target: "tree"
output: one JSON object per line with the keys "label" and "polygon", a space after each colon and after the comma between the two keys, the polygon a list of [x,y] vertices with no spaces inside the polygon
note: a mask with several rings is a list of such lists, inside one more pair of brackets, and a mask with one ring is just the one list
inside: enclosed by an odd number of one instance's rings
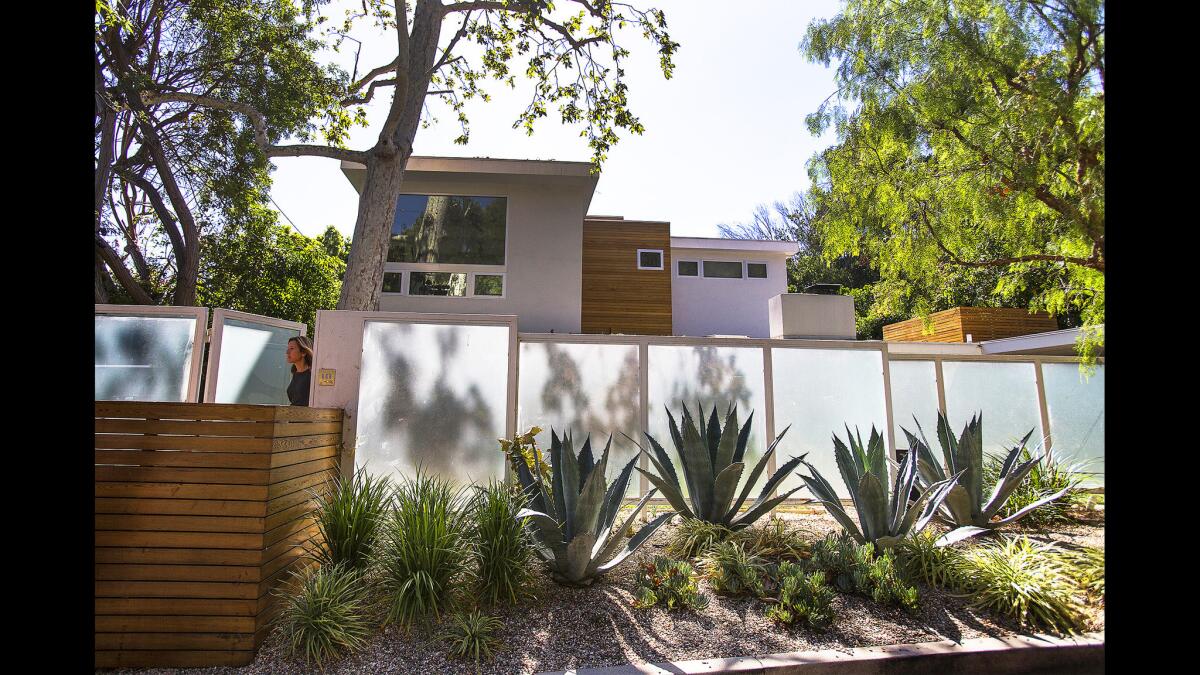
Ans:
{"label": "tree", "polygon": [[[271,139],[320,132],[326,139],[339,140],[353,120],[338,106],[346,75],[332,67],[321,68],[312,57],[320,43],[307,35],[313,26],[291,0],[125,0],[98,3],[95,24],[95,202],[96,302],[119,300],[144,304],[168,302],[178,305],[195,305],[202,236],[227,224],[243,227],[264,217],[260,207],[268,201],[269,167],[255,143],[253,130],[237,124],[233,112],[182,100],[188,96],[222,96],[254,106],[271,122]],[[171,94],[175,99],[152,100],[146,93]],[[309,120],[320,113],[326,115],[320,126]],[[303,8],[310,11],[316,3],[309,0]]]}
{"label": "tree", "polygon": [[253,211],[257,217],[226,227],[222,232],[205,235],[201,242],[202,265],[199,271],[198,300],[201,305],[239,310],[308,324],[310,336],[314,333],[316,310],[335,308],[346,264],[336,253],[331,255],[327,247],[332,233],[341,237],[331,226],[321,238],[309,238],[275,222],[275,213],[264,207],[258,207]]}
{"label": "tree", "polygon": [[975,282],[996,280],[989,295],[1000,301],[1027,297],[1030,310],[1044,309],[1056,315],[1077,312],[1085,330],[1078,348],[1086,358],[1103,342],[1105,245],[1104,236],[1104,6],[1096,0],[850,0],[841,14],[811,23],[801,48],[808,58],[828,65],[837,60],[837,92],[806,120],[815,135],[833,124],[839,142],[810,160],[811,198],[824,215],[818,222],[827,260],[847,254],[868,256],[881,274],[873,305],[878,313],[895,313],[908,304],[921,315],[933,310],[950,276]]}
{"label": "tree", "polygon": [[[608,0],[572,0],[555,5],[548,0],[479,0],[443,3],[439,0],[401,0],[393,5],[379,0],[364,0],[362,13],[348,18],[340,33],[347,33],[354,21],[368,18],[395,35],[398,56],[358,77],[356,72],[340,103],[350,109],[370,101],[378,88],[390,88],[394,94],[376,144],[366,151],[340,148],[341,138],[333,138],[330,145],[298,144],[278,145],[279,131],[255,100],[147,87],[139,93],[147,104],[179,102],[243,114],[262,153],[268,157],[314,155],[360,163],[367,166],[339,309],[372,310],[378,306],[397,194],[428,96],[438,97],[455,111],[462,126],[461,143],[468,142],[469,129],[463,103],[475,97],[489,99],[482,85],[488,77],[512,86],[516,85],[510,66],[516,56],[528,58],[523,74],[535,83],[531,102],[515,123],[530,133],[550,105],[557,105],[562,122],[584,124],[596,171],[617,139],[617,128],[640,134],[645,129],[629,109],[622,60],[631,53],[617,41],[616,32],[632,25],[658,48],[661,71],[670,78],[677,44],[669,38],[663,12]],[[483,52],[476,57],[462,47],[471,42]],[[448,21],[453,32],[443,41],[442,28]]]}

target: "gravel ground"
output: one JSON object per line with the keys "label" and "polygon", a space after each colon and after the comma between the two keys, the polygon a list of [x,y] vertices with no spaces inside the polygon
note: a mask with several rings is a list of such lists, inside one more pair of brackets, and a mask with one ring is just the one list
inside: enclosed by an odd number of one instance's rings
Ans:
{"label": "gravel ground", "polygon": [[[747,598],[727,598],[713,594],[704,581],[700,586],[711,602],[703,612],[669,611],[656,607],[644,611],[632,608],[635,564],[625,563],[588,589],[561,587],[539,572],[531,590],[535,599],[519,606],[495,611],[503,624],[499,637],[503,645],[492,662],[481,665],[484,673],[522,673],[645,662],[675,661],[824,649],[849,650],[854,647],[1009,635],[1020,631],[1015,624],[971,609],[967,599],[919,585],[922,609],[914,616],[897,609],[879,607],[866,598],[837,594],[834,603],[837,620],[823,632],[804,628],[782,629],[764,618],[760,602]],[[378,632],[364,650],[326,666],[326,673],[475,673],[474,663],[448,658],[441,641],[417,629],[407,635],[392,626]],[[146,675],[169,673],[258,675],[316,672],[316,668],[287,656],[277,634],[268,637],[253,664],[240,668],[108,670]],[[1103,511],[1083,523],[1055,528],[1047,532],[1017,531],[1044,540],[1104,547]],[[817,537],[840,528],[823,511],[780,513],[787,520]],[[673,524],[658,531],[634,557],[648,557],[662,551]],[[1103,608],[1091,616],[1095,628],[1103,629]]]}

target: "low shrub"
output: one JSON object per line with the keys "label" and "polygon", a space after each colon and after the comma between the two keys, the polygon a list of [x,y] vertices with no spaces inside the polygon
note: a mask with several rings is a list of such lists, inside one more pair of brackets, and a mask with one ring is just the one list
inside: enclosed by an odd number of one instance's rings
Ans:
{"label": "low shrub", "polygon": [[961,555],[960,550],[951,546],[937,546],[938,535],[927,529],[904,539],[897,547],[898,559],[902,570],[907,578],[919,580],[930,586],[956,588],[960,585],[957,575],[957,562]]}
{"label": "low shrub", "polygon": [[[1008,517],[1045,498],[1066,489],[1066,494],[1030,511],[1022,519],[1023,524],[1036,528],[1073,521],[1071,511],[1084,501],[1083,495],[1076,490],[1085,476],[1082,464],[1045,457],[1033,465],[1028,474],[1011,493],[1000,509],[999,516]],[[1002,468],[1003,458],[989,455],[985,460],[983,474],[984,491],[993,490]],[[1021,451],[1020,462],[1028,462],[1032,457],[1030,450],[1026,448]]]}
{"label": "low shrub", "polygon": [[725,541],[709,548],[701,559],[701,566],[714,592],[728,596],[749,595],[760,596],[764,594],[763,575],[765,565],[762,559],[748,552],[742,543],[735,541]]}
{"label": "low shrub", "polygon": [[286,591],[280,592],[281,602],[280,613],[275,621],[293,655],[303,655],[306,661],[320,665],[343,651],[352,651],[364,646],[371,631],[366,591],[359,572],[344,563],[325,566],[311,565],[293,574]]}
{"label": "low shrub", "polygon": [[1079,584],[1072,576],[1067,562],[1059,549],[1033,541],[1023,536],[975,546],[965,550],[958,565],[958,574],[974,605],[1013,619],[1025,627],[1061,633],[1079,632],[1084,628],[1085,620]]}
{"label": "low shrub", "polygon": [[773,515],[763,523],[749,527],[734,534],[733,539],[743,544],[747,552],[763,559],[776,561],[789,560],[797,562],[810,556],[811,544],[802,536],[800,531],[789,526],[783,518]]}
{"label": "low shrub", "polygon": [[1089,598],[1103,604],[1105,589],[1105,567],[1104,550],[1094,547],[1081,546],[1064,549],[1061,554],[1066,573],[1073,578]]}
{"label": "low shrub", "polygon": [[532,545],[525,527],[525,519],[516,517],[525,504],[524,494],[512,485],[494,481],[477,489],[473,508],[476,545],[474,550],[475,566],[481,601],[491,604],[507,601],[516,604],[519,596],[525,594],[531,574],[529,562],[532,556]]}
{"label": "low shrub", "polygon": [[691,559],[700,556],[710,547],[729,538],[733,534],[731,530],[719,524],[692,518],[682,518],[680,525],[672,532],[664,551],[667,555],[682,559]]}
{"label": "low shrub", "polygon": [[418,470],[414,477],[397,486],[395,502],[383,528],[379,559],[380,572],[388,598],[387,621],[407,625],[419,619],[439,616],[452,607],[456,599],[456,589],[472,575],[472,553],[470,545],[470,511],[465,507],[463,490],[457,490],[445,479],[428,475]]}
{"label": "low shrub", "polygon": [[367,567],[392,495],[392,486],[386,476],[373,476],[360,469],[348,480],[338,476],[322,489],[313,493],[315,523],[320,535],[313,537],[308,553],[323,566],[344,564],[355,570],[361,571]]}
{"label": "low shrub", "polygon": [[896,558],[890,550],[876,556],[874,545],[868,542],[860,545],[846,533],[831,534],[813,544],[812,556],[807,562],[808,569],[824,571],[837,589],[845,593],[852,593],[866,596],[883,605],[898,605],[913,612],[918,607],[919,595],[916,589],[905,581],[897,569]]}
{"label": "low shrub", "polygon": [[669,609],[682,607],[694,610],[701,610],[707,606],[709,600],[700,594],[698,583],[698,575],[690,563],[683,561],[675,561],[663,556],[655,556],[652,561],[640,563],[635,579],[634,606],[640,608],[646,608],[662,603]]}
{"label": "low shrub", "polygon": [[455,657],[472,659],[478,667],[483,658],[492,659],[493,651],[501,645],[495,634],[502,626],[502,622],[497,618],[482,614],[477,609],[467,613],[457,611],[450,614],[447,628],[442,637],[448,644],[450,654]]}
{"label": "low shrub", "polygon": [[833,591],[826,582],[825,573],[821,571],[806,573],[800,566],[784,560],[778,567],[778,598],[772,600],[765,613],[766,617],[781,624],[790,625],[800,622],[814,628],[822,628],[831,624],[834,619],[834,612],[832,607]]}

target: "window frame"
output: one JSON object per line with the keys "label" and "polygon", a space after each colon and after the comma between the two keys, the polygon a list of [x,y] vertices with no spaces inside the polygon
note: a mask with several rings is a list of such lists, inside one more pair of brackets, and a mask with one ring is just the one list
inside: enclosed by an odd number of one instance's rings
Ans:
{"label": "window frame", "polygon": [[[759,260],[746,260],[744,264],[745,279],[766,280],[770,278],[769,266],[768,262]],[[760,277],[751,277],[749,274],[749,267],[751,264],[762,265],[764,269],[764,276]]]}
{"label": "window frame", "polygon": [[[468,278],[468,285],[469,295],[465,297],[492,300],[498,300],[506,297],[507,287],[506,273],[478,272],[470,272]],[[501,293],[498,295],[479,295],[475,293],[475,280],[476,276],[481,274],[487,276],[497,276],[501,277]]]}
{"label": "window frame", "polygon": [[[660,271],[665,269],[665,258],[664,249],[645,249],[639,248],[636,255],[637,269],[640,270],[647,270]],[[643,266],[641,257],[643,253],[657,253],[659,257],[659,264],[657,267],[649,266]]]}
{"label": "window frame", "polygon": [[[700,269],[700,277],[710,279],[721,279],[730,280],[735,279],[746,280],[746,268],[744,260],[730,261],[732,260],[703,260]],[[708,263],[737,263],[740,267],[740,274],[738,277],[716,276],[709,276],[704,273]]]}
{"label": "window frame", "polygon": [[[701,263],[700,259],[675,259],[676,264],[674,274],[675,278],[701,278],[700,271],[701,273]],[[696,274],[694,275],[679,274],[679,263],[684,263],[687,262],[696,263]]]}

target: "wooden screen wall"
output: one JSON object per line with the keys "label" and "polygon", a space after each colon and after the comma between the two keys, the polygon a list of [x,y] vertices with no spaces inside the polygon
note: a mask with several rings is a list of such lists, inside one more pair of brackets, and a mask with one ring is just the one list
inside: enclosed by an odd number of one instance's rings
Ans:
{"label": "wooden screen wall", "polygon": [[883,336],[886,341],[939,342],[966,342],[966,335],[971,335],[974,342],[1059,330],[1057,321],[1045,312],[1030,314],[1027,310],[1019,308],[998,308],[960,307],[930,314],[934,333],[930,335],[923,334],[924,325],[920,317],[883,326]]}
{"label": "wooden screen wall", "polygon": [[95,667],[193,667],[249,664],[264,637],[275,608],[273,590],[300,561],[299,546],[317,532],[311,518],[311,491],[322,490],[337,468],[342,430],[342,410],[259,405],[95,402]]}
{"label": "wooden screen wall", "polygon": [[[581,327],[582,333],[658,335],[672,335],[672,326],[670,232],[668,223],[589,219],[584,222],[583,233]],[[664,270],[638,270],[638,249],[662,249]]]}

